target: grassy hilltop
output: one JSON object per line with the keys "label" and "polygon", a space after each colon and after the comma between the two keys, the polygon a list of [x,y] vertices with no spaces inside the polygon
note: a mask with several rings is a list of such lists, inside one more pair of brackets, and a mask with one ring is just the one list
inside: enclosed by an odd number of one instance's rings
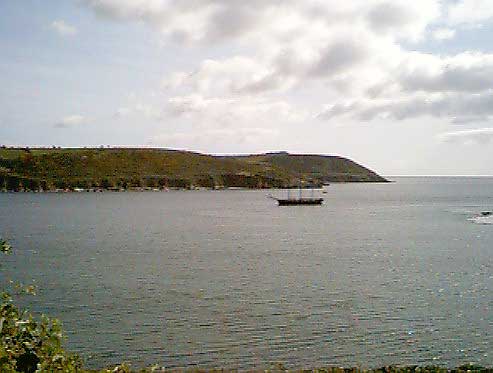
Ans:
{"label": "grassy hilltop", "polygon": [[244,156],[214,156],[190,152],[164,149],[126,148],[73,148],[69,149],[55,148],[4,148],[0,148],[0,190],[39,190],[85,188],[122,189],[143,187],[162,188],[182,188],[203,187],[210,188],[233,187],[256,188],[289,187],[297,186],[300,180],[306,185],[315,186],[330,182],[385,182],[386,180],[370,170],[348,159],[332,156],[310,155],[294,155],[283,152]]}

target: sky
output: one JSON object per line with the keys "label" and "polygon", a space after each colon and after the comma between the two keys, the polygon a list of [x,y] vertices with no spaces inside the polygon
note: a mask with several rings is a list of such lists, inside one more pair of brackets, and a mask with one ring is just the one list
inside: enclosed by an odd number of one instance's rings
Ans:
{"label": "sky", "polygon": [[281,151],[338,155],[350,158],[384,175],[493,175],[493,0],[85,0],[0,0],[0,144],[11,146],[134,146],[182,149],[214,154],[240,154]]}

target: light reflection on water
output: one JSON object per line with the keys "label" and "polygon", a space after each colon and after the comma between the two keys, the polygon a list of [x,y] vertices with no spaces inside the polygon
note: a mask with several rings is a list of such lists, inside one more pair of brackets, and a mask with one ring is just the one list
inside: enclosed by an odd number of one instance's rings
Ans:
{"label": "light reflection on water", "polygon": [[68,348],[82,354],[93,368],[126,361],[138,366],[156,364],[171,367],[190,367],[262,368],[279,361],[290,367],[334,365],[374,367],[391,364],[437,364],[449,366],[470,362],[491,365],[492,337],[493,228],[468,221],[473,215],[493,206],[493,179],[416,179],[406,178],[392,184],[350,184],[329,186],[324,207],[278,207],[266,197],[267,191],[247,191],[96,194],[0,194],[0,233],[12,241],[17,252],[7,260],[7,277],[25,281],[34,279],[40,288],[39,297],[29,300],[31,309],[61,318],[69,335]]}

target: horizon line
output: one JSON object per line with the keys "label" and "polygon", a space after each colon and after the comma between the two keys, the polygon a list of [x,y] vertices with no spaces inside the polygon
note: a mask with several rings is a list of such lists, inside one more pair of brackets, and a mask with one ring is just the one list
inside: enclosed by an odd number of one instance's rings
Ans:
{"label": "horizon line", "polygon": [[454,175],[450,174],[446,175],[400,175],[384,175],[382,174],[381,176],[386,178],[397,177],[447,177],[451,177],[449,178],[457,177],[461,177],[480,178],[492,178],[493,176],[493,175]]}

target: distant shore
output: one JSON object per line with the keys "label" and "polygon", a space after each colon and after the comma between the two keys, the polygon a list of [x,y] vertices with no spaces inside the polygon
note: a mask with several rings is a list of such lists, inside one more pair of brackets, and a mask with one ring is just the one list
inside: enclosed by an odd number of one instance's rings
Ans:
{"label": "distant shore", "polygon": [[[7,190],[6,189],[0,190],[0,193],[101,193],[150,192],[163,193],[161,192],[184,191],[236,191],[287,190],[299,190],[299,186],[294,186],[276,187],[259,187],[255,188],[251,187],[226,187],[222,186],[212,187],[202,187],[198,186],[182,187],[170,187],[163,188],[141,187],[117,188],[119,187],[101,188],[97,187],[91,188],[80,188],[54,189],[39,189],[33,190],[29,189]],[[326,184],[321,186],[303,186],[300,190],[305,190],[324,191],[330,184]],[[334,182],[333,184],[359,184],[363,182]],[[385,181],[385,183],[391,183],[394,181]]]}
{"label": "distant shore", "polygon": [[234,189],[275,189],[320,188],[329,183],[346,182],[389,182],[387,180],[364,166],[345,158],[338,156],[303,154],[290,154],[286,152],[269,153],[243,156],[220,156],[165,149],[85,148],[72,149],[52,148],[14,148],[0,147],[0,190],[19,191],[54,191],[58,192],[75,191],[138,191],[207,189],[211,190]]}
{"label": "distant shore", "polygon": [[[37,190],[18,190],[14,191],[4,190],[0,191],[0,193],[45,193],[49,194],[64,193],[125,193],[146,192],[163,193],[175,191],[249,191],[272,190],[280,190],[297,189],[295,188],[258,188],[236,187],[210,188],[201,187],[189,188],[166,188],[162,189],[156,188],[149,188],[144,187],[140,188],[117,189],[115,188],[108,189],[94,188],[84,189],[80,188],[70,189]],[[301,190],[314,190],[322,191],[323,188],[304,188]]]}

